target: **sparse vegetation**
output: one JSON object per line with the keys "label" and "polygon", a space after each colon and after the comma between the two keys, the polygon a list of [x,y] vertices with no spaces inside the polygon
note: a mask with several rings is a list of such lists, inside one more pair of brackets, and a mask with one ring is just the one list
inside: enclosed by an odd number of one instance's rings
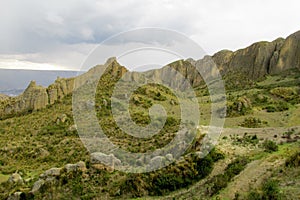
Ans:
{"label": "sparse vegetation", "polygon": [[210,196],[212,196],[218,193],[221,189],[225,188],[232,179],[234,177],[240,173],[245,167],[249,161],[249,159],[245,157],[241,157],[236,159],[227,166],[223,174],[220,174],[212,178],[208,183],[210,186],[208,191],[207,191]]}
{"label": "sparse vegetation", "polygon": [[246,118],[245,118],[243,122],[240,124],[242,127],[253,128],[257,128],[261,127],[266,124],[268,123],[264,121],[262,121],[258,118],[252,117],[248,117]]}
{"label": "sparse vegetation", "polygon": [[[89,154],[78,137],[72,116],[72,96],[68,95],[46,108],[34,111],[30,110],[23,113],[13,114],[1,118],[0,125],[0,198],[5,199],[11,194],[18,191],[22,191],[23,198],[47,199],[51,194],[53,198],[62,199],[67,199],[71,196],[80,199],[95,199],[102,197],[122,199],[149,196],[156,196],[172,195],[184,187],[187,191],[202,179],[208,189],[204,193],[208,199],[225,190],[233,179],[243,171],[248,163],[253,161],[245,157],[238,157],[249,153],[253,157],[262,157],[266,155],[276,155],[282,152],[275,141],[283,138],[292,139],[297,136],[296,131],[292,129],[284,133],[277,133],[276,138],[267,139],[260,144],[261,133],[251,135],[244,132],[231,136],[224,136],[225,153],[215,149],[211,151],[209,155],[200,159],[198,155],[204,136],[198,137],[188,149],[180,160],[166,167],[156,171],[142,174],[127,174],[109,169],[102,166],[91,163]],[[232,77],[225,77],[226,81],[228,106],[227,111],[227,119],[232,127],[240,126],[250,128],[257,128],[271,126],[279,124],[278,126],[298,125],[296,119],[299,112],[299,75],[296,71],[293,76],[289,75],[267,77],[258,82],[247,79],[240,81],[235,77],[242,77],[239,73]],[[163,129],[156,135],[148,139],[138,139],[125,133],[116,125],[110,108],[111,102],[110,97],[113,91],[114,84],[120,76],[113,77],[111,71],[102,77],[97,89],[96,100],[94,107],[100,124],[108,138],[117,146],[128,152],[139,153],[150,152],[166,145],[172,140],[179,129],[181,109],[177,98],[165,87],[154,84],[149,84],[137,89],[130,98],[129,105],[131,117],[135,123],[141,126],[146,126],[151,123],[149,109],[156,104],[160,104],[166,109],[167,117]],[[61,167],[68,163],[75,163],[82,159],[87,165],[87,172],[69,173],[63,171],[61,175],[55,178],[53,184],[47,183],[34,197],[29,192],[41,173],[53,167]],[[247,195],[247,199],[280,199],[281,195],[280,190],[281,186],[277,180],[269,178],[258,190],[253,190]],[[206,86],[202,85],[196,88],[196,93],[200,101],[201,117],[209,120],[211,115],[209,108],[211,104]],[[287,156],[285,167],[294,170],[295,175],[300,164],[300,154],[297,152]],[[21,173],[24,180],[24,185],[10,184],[6,181],[13,172]],[[220,162],[216,172],[213,171],[216,162],[224,158],[231,162],[226,166]],[[121,112],[125,110],[124,104],[114,102],[114,107]],[[244,196],[237,193],[236,200]],[[280,159],[274,156],[273,160]],[[246,87],[241,83],[246,83]]]}

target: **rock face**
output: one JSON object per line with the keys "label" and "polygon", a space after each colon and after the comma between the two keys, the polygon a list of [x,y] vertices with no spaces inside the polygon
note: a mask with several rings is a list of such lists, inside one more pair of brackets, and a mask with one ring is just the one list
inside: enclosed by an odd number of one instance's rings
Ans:
{"label": "rock face", "polygon": [[273,62],[271,68],[271,73],[278,73],[282,71],[287,69],[296,67],[296,68],[300,69],[300,31],[297,32],[289,36],[278,49],[275,57],[275,55],[274,54]]}
{"label": "rock face", "polygon": [[74,84],[74,78],[64,79],[66,78],[58,78],[54,83],[47,88],[47,92],[49,97],[49,104],[53,104],[57,101],[62,99],[63,98],[67,95],[71,94],[73,90]]}
{"label": "rock face", "polygon": [[6,114],[11,114],[29,111],[32,110],[37,110],[46,107],[48,104],[48,95],[46,89],[41,86],[36,85],[35,81],[31,81],[31,82],[25,91],[19,96],[18,97],[9,99],[3,102],[6,102],[2,108],[3,109],[1,113],[2,115],[3,111]]}
{"label": "rock face", "polygon": [[221,72],[222,75],[228,74],[232,72],[238,72],[247,75],[247,77],[253,80],[256,80],[261,78],[268,74],[276,74],[288,69],[295,68],[300,69],[300,31],[289,36],[287,39],[279,38],[271,42],[261,42],[255,43],[249,47],[234,52],[226,50],[221,51],[212,56],[213,59],[216,64]]}
{"label": "rock face", "polygon": [[0,117],[4,117],[9,115],[27,112],[41,109],[45,107],[50,104],[54,104],[57,100],[61,100],[65,96],[72,93],[73,84],[73,79],[62,79],[58,78],[55,83],[51,85],[47,88],[37,85],[35,81],[31,81],[31,82],[25,91],[20,95],[14,98],[10,97],[0,99],[1,103],[0,110]]}

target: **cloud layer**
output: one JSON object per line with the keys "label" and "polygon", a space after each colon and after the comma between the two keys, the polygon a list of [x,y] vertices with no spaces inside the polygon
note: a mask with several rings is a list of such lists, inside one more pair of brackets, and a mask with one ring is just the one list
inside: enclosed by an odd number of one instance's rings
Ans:
{"label": "cloud layer", "polygon": [[[300,29],[299,23],[300,17],[298,10],[300,3],[295,0],[289,0],[283,1],[275,0],[257,1],[259,0],[247,1],[229,0],[225,2],[221,0],[209,1],[186,0],[182,1],[176,0],[145,0],[141,1],[137,0],[92,0],[86,1],[82,0],[46,1],[31,0],[23,1],[11,0],[1,2],[0,11],[0,25],[2,29],[0,37],[0,60],[15,59],[22,61],[51,64],[62,68],[78,68],[92,49],[104,40],[118,33],[140,27],[158,27],[170,29],[180,32],[194,40],[210,55],[221,49],[229,49],[233,50],[247,46],[256,41],[263,40],[273,40],[280,36],[284,37]],[[168,38],[162,38],[161,42],[168,42]],[[7,67],[0,62],[0,68]],[[142,39],[147,40],[146,34]],[[118,43],[112,45],[119,46]]]}

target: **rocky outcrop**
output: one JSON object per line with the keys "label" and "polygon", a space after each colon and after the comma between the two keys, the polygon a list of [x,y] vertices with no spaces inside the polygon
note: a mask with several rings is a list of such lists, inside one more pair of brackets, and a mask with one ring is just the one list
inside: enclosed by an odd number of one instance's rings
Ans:
{"label": "rocky outcrop", "polygon": [[296,68],[300,69],[300,31],[297,32],[289,36],[278,48],[274,53],[273,59],[270,68],[270,73],[279,73],[284,70],[292,68]]}
{"label": "rocky outcrop", "polygon": [[[165,82],[172,87],[183,86],[182,76],[189,81],[192,86],[195,87],[199,86],[204,83],[202,77],[208,75],[208,76],[213,75],[214,72],[212,66],[216,66],[219,70],[225,80],[230,80],[225,84],[245,84],[247,80],[250,85],[250,81],[255,81],[263,79],[267,74],[277,74],[285,70],[296,68],[300,69],[300,31],[293,34],[286,39],[279,38],[271,42],[257,42],[246,48],[235,51],[223,50],[211,56],[206,56],[202,59],[196,61],[192,59],[180,60],[172,63],[160,69],[152,70],[143,73],[147,79],[155,81],[158,80],[169,80]],[[141,77],[138,72],[132,72],[127,74],[125,80],[134,81],[138,81]],[[202,74],[200,75],[196,68],[201,69]],[[176,71],[169,69],[171,68],[176,70]]]}
{"label": "rocky outcrop", "polygon": [[58,100],[60,100],[65,96],[72,93],[73,83],[72,79],[62,79],[58,78],[55,83],[51,85],[47,88],[37,85],[35,81],[31,81],[31,82],[24,92],[20,95],[16,97],[3,98],[1,102],[0,111],[0,117],[3,117],[16,114],[37,110],[44,108],[48,105],[54,103]]}
{"label": "rocky outcrop", "polygon": [[31,81],[31,82],[25,91],[20,96],[13,98],[6,99],[2,102],[0,114],[1,116],[18,113],[41,109],[41,108],[45,108],[48,104],[48,95],[46,89],[44,87],[36,85],[35,81]]}
{"label": "rocky outcrop", "polygon": [[262,42],[256,43],[247,48],[226,54],[227,53],[223,54],[225,62],[223,63],[219,61],[224,59],[219,55],[213,58],[219,65],[222,70],[222,74],[233,72],[239,72],[243,74],[247,74],[250,79],[257,79],[262,77],[269,73],[270,61],[276,48],[281,40],[277,41],[272,42]]}
{"label": "rocky outcrop", "polygon": [[287,38],[288,39],[279,38],[271,42],[261,42],[255,43],[249,47],[234,52],[226,50],[221,51],[213,55],[212,58],[220,70],[222,75],[226,75],[234,72],[238,72],[245,75],[250,79],[257,80],[263,77],[268,74],[276,74],[288,69],[296,68],[300,69],[300,32],[296,32]]}
{"label": "rocky outcrop", "polygon": [[67,78],[69,79],[63,78],[58,78],[54,83],[47,88],[47,91],[49,99],[48,98],[49,104],[53,104],[57,101],[61,100],[62,99],[67,95],[71,94],[73,90],[74,84],[74,78]]}
{"label": "rocky outcrop", "polygon": [[110,154],[108,155],[101,152],[95,152],[91,154],[91,159],[92,163],[101,163],[109,166],[113,168],[116,166],[120,166],[122,161],[117,158],[112,154]]}
{"label": "rocky outcrop", "polygon": [[52,168],[46,171],[42,174],[39,176],[39,180],[38,180],[34,183],[30,193],[31,194],[35,195],[37,193],[44,187],[50,186],[48,185],[55,186],[59,185],[59,181],[62,175],[64,175],[76,172],[80,172],[84,173],[87,169],[86,168],[85,162],[81,161],[77,162],[79,163],[71,164],[66,164],[64,167],[60,168]]}

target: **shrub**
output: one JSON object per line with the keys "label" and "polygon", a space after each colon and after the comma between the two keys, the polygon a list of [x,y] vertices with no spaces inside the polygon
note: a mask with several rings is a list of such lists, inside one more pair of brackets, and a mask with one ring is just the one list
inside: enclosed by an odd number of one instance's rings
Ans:
{"label": "shrub", "polygon": [[263,148],[264,148],[266,152],[273,152],[278,151],[278,145],[273,141],[269,140],[265,140],[263,143]]}
{"label": "shrub", "polygon": [[238,175],[245,167],[249,161],[249,159],[245,157],[240,157],[238,158],[228,165],[223,174],[220,174],[214,177],[208,182],[212,184],[212,185],[209,192],[209,195],[212,196],[218,193],[219,191],[227,186],[228,182],[230,182],[234,176]]}
{"label": "shrub", "polygon": [[255,145],[259,143],[259,139],[258,139],[257,135],[247,135],[247,133],[245,133],[243,137],[233,136],[231,136],[232,141],[233,139],[233,144],[238,145],[236,144],[249,145]]}
{"label": "shrub", "polygon": [[247,200],[261,200],[262,199],[261,194],[256,191],[251,191],[247,196]]}
{"label": "shrub", "polygon": [[249,161],[249,159],[245,157],[239,157],[241,158],[237,158],[236,160],[229,164],[225,170],[225,172],[230,178],[230,179],[234,177],[234,176],[239,174],[245,167]]}
{"label": "shrub", "polygon": [[262,195],[262,199],[273,200],[281,199],[280,198],[280,194],[279,189],[278,182],[274,180],[270,180],[266,181],[263,185],[262,189],[263,193]]}
{"label": "shrub", "polygon": [[293,154],[288,158],[287,159],[285,163],[286,166],[289,167],[296,167],[300,166],[300,151],[297,152]]}
{"label": "shrub", "polygon": [[270,91],[271,94],[283,99],[286,101],[291,101],[295,100],[294,101],[298,98],[298,94],[296,90],[294,88],[288,87],[278,87],[276,88],[275,88],[271,90]]}
{"label": "shrub", "polygon": [[250,128],[257,128],[262,127],[263,124],[267,124],[267,122],[264,122],[257,118],[253,117],[249,117],[245,118],[243,122],[240,125],[240,126]]}
{"label": "shrub", "polygon": [[269,112],[276,112],[277,110],[275,106],[273,105],[269,105],[265,107],[266,111]]}

